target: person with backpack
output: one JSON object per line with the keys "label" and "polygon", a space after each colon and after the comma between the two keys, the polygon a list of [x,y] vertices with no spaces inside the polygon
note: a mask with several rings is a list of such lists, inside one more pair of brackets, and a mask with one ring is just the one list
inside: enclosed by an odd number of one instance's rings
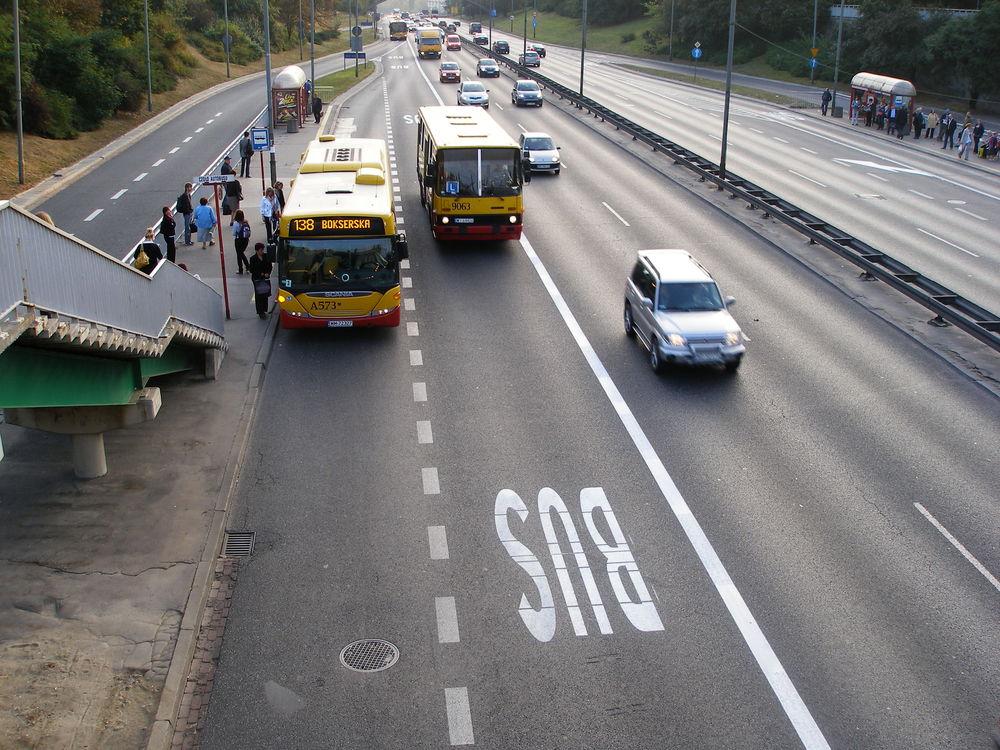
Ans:
{"label": "person with backpack", "polygon": [[233,217],[232,232],[237,259],[238,270],[238,274],[242,276],[244,267],[249,268],[249,261],[245,252],[248,246],[251,235],[251,226],[245,217],[244,211],[240,209],[235,211]]}
{"label": "person with backpack", "polygon": [[192,232],[192,216],[194,209],[192,202],[193,184],[189,182],[185,184],[184,191],[177,197],[176,204],[176,211],[183,216],[184,226],[184,246],[192,246],[191,236]]}
{"label": "person with backpack", "polygon": [[224,215],[231,215],[232,217],[230,224],[232,227],[235,223],[235,214],[240,208],[240,203],[243,199],[242,188],[240,181],[235,179],[225,184],[225,196],[222,207]]}
{"label": "person with backpack", "polygon": [[250,136],[249,131],[245,131],[242,138],[239,143],[239,152],[241,157],[240,172],[239,177],[247,178],[251,177],[250,172],[250,164],[254,151],[252,142]]}

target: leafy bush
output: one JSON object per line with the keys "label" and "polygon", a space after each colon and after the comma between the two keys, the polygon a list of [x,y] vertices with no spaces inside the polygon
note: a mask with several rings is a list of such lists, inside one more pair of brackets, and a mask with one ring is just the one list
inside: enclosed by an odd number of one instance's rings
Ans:
{"label": "leafy bush", "polygon": [[50,91],[36,85],[30,85],[22,90],[22,99],[23,119],[25,132],[49,138],[63,140],[77,138],[78,132],[73,126],[73,119],[75,103],[71,98],[57,91]]}
{"label": "leafy bush", "polygon": [[629,32],[621,36],[621,44],[627,44],[635,40],[636,36],[634,32]]}

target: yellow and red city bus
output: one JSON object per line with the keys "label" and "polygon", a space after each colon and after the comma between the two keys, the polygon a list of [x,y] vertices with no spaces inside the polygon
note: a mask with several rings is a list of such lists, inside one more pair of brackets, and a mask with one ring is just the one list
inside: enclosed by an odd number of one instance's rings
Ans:
{"label": "yellow and red city bus", "polygon": [[389,37],[391,41],[406,41],[408,34],[408,25],[406,21],[402,20],[394,20],[389,22]]}
{"label": "yellow and red city bus", "polygon": [[401,293],[399,262],[408,255],[405,233],[397,230],[386,141],[377,139],[339,138],[325,134],[309,144],[301,159],[299,171],[291,187],[280,220],[277,253],[278,301],[282,328],[323,327],[399,326]]}
{"label": "yellow and red city bus", "polygon": [[433,235],[436,239],[481,240],[520,239],[523,217],[523,185],[531,176],[525,171],[519,146],[483,108],[458,106],[421,107],[418,112],[417,149],[417,172],[422,203],[428,213]]}

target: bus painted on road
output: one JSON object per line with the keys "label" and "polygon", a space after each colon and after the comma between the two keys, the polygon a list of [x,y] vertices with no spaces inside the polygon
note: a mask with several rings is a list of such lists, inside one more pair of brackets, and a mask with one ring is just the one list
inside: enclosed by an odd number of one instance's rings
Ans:
{"label": "bus painted on road", "polygon": [[402,20],[396,21],[389,21],[389,37],[391,41],[405,41],[407,38],[408,30],[408,26],[407,22]]}
{"label": "bus painted on road", "polygon": [[283,328],[397,326],[400,322],[400,261],[408,256],[405,233],[397,230],[387,146],[385,140],[336,137],[325,135],[310,143],[303,155],[280,218],[277,253],[279,317]]}
{"label": "bus painted on road", "polygon": [[531,179],[524,167],[519,146],[483,108],[459,106],[421,107],[418,111],[417,147],[417,174],[422,204],[427,211],[435,239],[482,240],[520,239],[523,217],[523,184]]}

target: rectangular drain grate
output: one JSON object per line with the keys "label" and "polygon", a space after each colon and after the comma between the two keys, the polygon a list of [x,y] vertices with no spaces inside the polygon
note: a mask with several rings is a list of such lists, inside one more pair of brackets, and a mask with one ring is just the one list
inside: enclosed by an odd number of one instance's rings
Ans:
{"label": "rectangular drain grate", "polygon": [[248,557],[252,553],[254,542],[255,532],[226,532],[223,544],[221,557]]}

